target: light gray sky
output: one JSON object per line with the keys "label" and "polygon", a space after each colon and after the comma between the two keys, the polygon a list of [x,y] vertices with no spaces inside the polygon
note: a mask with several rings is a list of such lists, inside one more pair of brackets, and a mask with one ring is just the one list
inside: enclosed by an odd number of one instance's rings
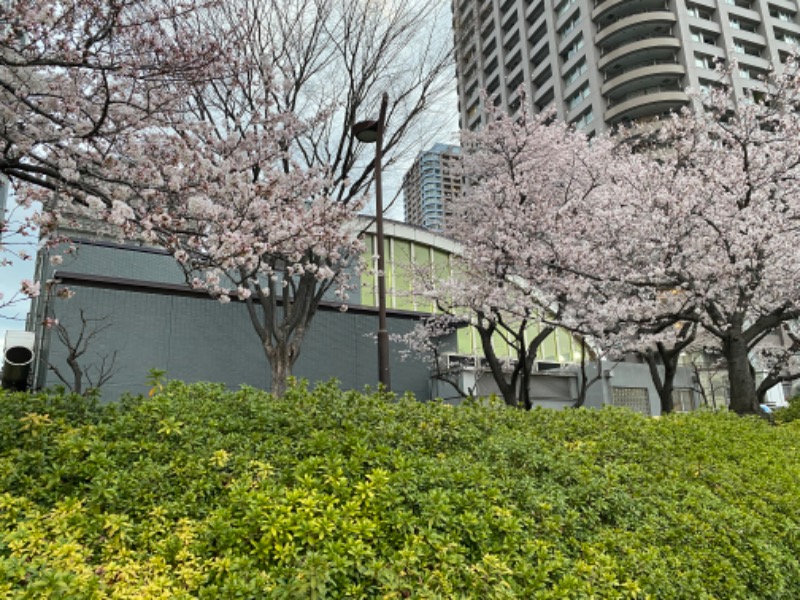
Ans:
{"label": "light gray sky", "polygon": [[[29,238],[21,238],[17,236],[9,236],[1,241],[16,250],[22,249],[32,257],[29,261],[23,261],[13,256],[8,252],[3,252],[0,258],[6,258],[12,261],[12,265],[0,267],[0,292],[3,296],[0,306],[5,304],[20,291],[20,283],[24,278],[32,279],[38,241],[35,237]],[[4,330],[24,330],[26,316],[29,309],[30,302],[26,300],[0,307],[0,346],[4,342]],[[17,222],[26,216],[19,208],[15,209],[16,203],[12,196],[8,201],[8,207],[12,222]],[[32,209],[27,214],[33,213]]]}

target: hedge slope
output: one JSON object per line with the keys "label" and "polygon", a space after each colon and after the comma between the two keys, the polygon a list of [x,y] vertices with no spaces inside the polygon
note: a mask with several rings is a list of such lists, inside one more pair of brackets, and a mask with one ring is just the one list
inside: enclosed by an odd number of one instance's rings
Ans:
{"label": "hedge slope", "polygon": [[230,393],[210,383],[189,386],[173,382],[151,399],[129,399],[116,406],[98,407],[77,397],[10,395],[0,397],[0,596],[14,598],[560,598],[754,599],[800,597],[800,458],[800,429],[793,424],[772,428],[757,420],[710,413],[647,419],[619,410],[524,413],[500,408],[451,407],[344,392],[331,383],[309,392],[300,384],[278,400],[252,388]]}

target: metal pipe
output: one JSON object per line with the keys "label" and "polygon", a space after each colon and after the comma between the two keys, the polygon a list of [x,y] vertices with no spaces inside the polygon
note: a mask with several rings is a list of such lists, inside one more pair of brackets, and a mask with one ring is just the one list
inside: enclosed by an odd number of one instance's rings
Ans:
{"label": "metal pipe", "polygon": [[28,379],[34,354],[30,348],[23,346],[14,346],[5,350],[2,374],[2,388],[11,390],[22,391],[28,389]]}

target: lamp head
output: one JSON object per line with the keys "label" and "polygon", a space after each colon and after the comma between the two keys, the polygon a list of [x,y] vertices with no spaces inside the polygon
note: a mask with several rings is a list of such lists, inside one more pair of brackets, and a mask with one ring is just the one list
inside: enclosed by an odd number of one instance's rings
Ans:
{"label": "lamp head", "polygon": [[378,140],[379,134],[379,123],[375,120],[370,120],[366,121],[361,121],[354,124],[351,126],[352,133],[361,143],[374,143]]}

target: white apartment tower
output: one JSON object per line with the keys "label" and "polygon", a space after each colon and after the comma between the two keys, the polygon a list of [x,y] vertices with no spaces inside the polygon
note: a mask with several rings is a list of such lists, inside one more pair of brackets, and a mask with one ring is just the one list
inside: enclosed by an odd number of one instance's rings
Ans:
{"label": "white apartment tower", "polygon": [[797,0],[452,0],[461,127],[475,130],[483,123],[481,90],[485,89],[506,112],[514,113],[520,105],[520,88],[536,113],[553,103],[559,117],[589,132],[603,130],[624,123],[647,121],[683,106],[689,101],[685,88],[702,89],[719,82],[715,63],[735,59],[739,68],[731,83],[737,99],[745,89],[757,87],[758,78],[784,59],[800,39]]}
{"label": "white apartment tower", "polygon": [[421,152],[403,178],[403,189],[405,208],[405,219],[407,223],[429,229],[436,232],[443,232],[452,199],[461,192],[460,146],[439,143],[434,145],[431,149]]}

